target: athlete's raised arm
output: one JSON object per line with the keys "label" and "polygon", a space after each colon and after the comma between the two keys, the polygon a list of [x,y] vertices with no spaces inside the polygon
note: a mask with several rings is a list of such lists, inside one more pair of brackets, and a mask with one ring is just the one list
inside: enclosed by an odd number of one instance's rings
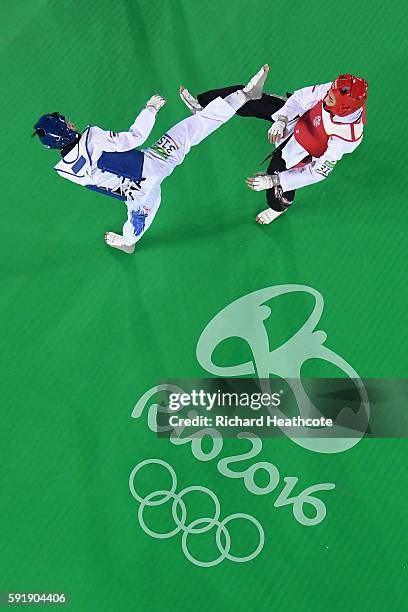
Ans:
{"label": "athlete's raised arm", "polygon": [[165,98],[159,95],[154,95],[148,101],[145,107],[139,114],[127,132],[121,132],[107,131],[95,126],[92,127],[94,141],[105,151],[113,152],[114,151],[127,151],[140,146],[144,143],[150,134],[155,122],[157,112],[163,107],[166,102]]}

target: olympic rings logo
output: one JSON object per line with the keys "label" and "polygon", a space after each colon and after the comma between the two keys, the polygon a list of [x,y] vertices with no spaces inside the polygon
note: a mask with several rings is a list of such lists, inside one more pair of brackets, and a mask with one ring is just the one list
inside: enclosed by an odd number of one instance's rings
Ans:
{"label": "olympic rings logo", "polygon": [[[146,534],[156,539],[168,539],[182,531],[181,547],[185,556],[192,564],[202,567],[212,567],[218,565],[225,559],[239,563],[249,562],[259,555],[264,545],[265,537],[263,528],[257,519],[250,515],[241,513],[234,513],[220,520],[221,510],[220,502],[213,491],[205,487],[197,485],[186,487],[176,494],[177,482],[177,476],[172,466],[160,459],[147,459],[142,461],[134,467],[129,477],[129,487],[132,495],[140,504],[138,511],[138,519],[141,527]],[[226,525],[236,519],[246,520],[255,525],[258,531],[259,541],[255,549],[248,555],[239,557],[231,554],[231,537]],[[163,466],[170,474],[172,482],[170,490],[156,490],[142,497],[137,493],[135,486],[135,478],[138,472],[144,467],[153,464]],[[209,531],[216,527],[215,542],[220,553],[217,558],[211,561],[203,561],[195,558],[190,552],[188,546],[188,538],[194,535],[201,534]],[[175,528],[165,533],[154,531],[146,525],[144,514],[146,508],[160,506],[164,504],[172,499],[172,516],[175,523]],[[187,509],[183,498],[188,494],[195,491],[203,493],[210,498],[214,506],[214,512],[212,517],[205,517],[196,519],[187,524]]]}

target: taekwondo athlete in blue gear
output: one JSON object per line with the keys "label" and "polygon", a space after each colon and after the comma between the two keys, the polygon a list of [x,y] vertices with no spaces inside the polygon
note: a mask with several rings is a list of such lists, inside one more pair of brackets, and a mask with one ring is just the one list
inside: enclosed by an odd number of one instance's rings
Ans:
{"label": "taekwondo athlete in blue gear", "polygon": [[127,216],[122,235],[111,232],[104,234],[107,245],[132,254],[138,241],[150,226],[159,208],[161,199],[161,182],[170,175],[176,166],[181,164],[191,147],[197,144],[234,116],[235,112],[249,100],[260,98],[269,67],[265,64],[246,86],[223,99],[218,97],[200,111],[177,124],[149,148],[142,150],[135,149],[145,142],[153,128],[157,112],[167,101],[157,94],[149,100],[127,132],[106,131],[96,126],[88,126],[82,134],[77,131],[75,125],[58,113],[43,115],[34,126],[35,134],[46,147],[60,149],[63,158],[53,167],[60,176],[94,191],[122,200],[127,205]]}

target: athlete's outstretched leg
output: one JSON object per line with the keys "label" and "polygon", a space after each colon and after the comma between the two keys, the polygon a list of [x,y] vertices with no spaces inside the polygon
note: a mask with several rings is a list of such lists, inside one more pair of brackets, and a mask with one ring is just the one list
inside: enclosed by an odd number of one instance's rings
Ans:
{"label": "athlete's outstretched leg", "polygon": [[123,236],[109,231],[105,236],[105,240],[108,245],[129,253],[133,252],[135,243],[141,238],[152,222],[160,204],[160,184],[166,177],[170,175],[176,166],[180,165],[191,148],[199,143],[233,117],[242,106],[249,101],[261,98],[263,87],[270,67],[264,65],[245,87],[231,93],[223,99],[218,97],[200,111],[182,121],[172,128],[153,145],[144,151],[143,174],[148,182],[155,186],[152,190],[142,194],[143,186],[134,201],[127,201],[128,217],[123,229]]}
{"label": "athlete's outstretched leg", "polygon": [[[261,99],[251,100],[247,101],[241,108],[237,110],[237,115],[262,119],[271,122],[271,115],[277,112],[285,103],[287,98],[272,94],[263,93]],[[218,97],[224,98],[233,92],[243,88],[242,84],[211,90],[197,95],[196,102],[199,108],[190,106],[187,99],[181,94],[181,98],[185,104],[189,107],[192,112],[208,105],[213,100]]]}
{"label": "athlete's outstretched leg", "polygon": [[[206,106],[172,128],[153,145],[144,152],[146,157],[146,172],[149,163],[152,167],[152,171],[158,177],[160,181],[169,176],[176,166],[181,164],[192,147],[198,144],[234,116],[237,111],[250,100],[260,99],[269,68],[265,64],[246,86],[229,94],[223,99],[219,97],[215,99]],[[182,86],[181,92],[186,91]]]}

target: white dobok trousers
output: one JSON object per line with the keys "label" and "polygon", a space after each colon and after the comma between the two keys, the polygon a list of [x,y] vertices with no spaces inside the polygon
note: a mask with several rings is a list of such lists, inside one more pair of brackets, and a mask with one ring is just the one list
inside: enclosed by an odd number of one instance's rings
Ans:
{"label": "white dobok trousers", "polygon": [[144,151],[143,181],[140,189],[133,198],[127,200],[128,217],[123,229],[123,234],[126,244],[131,245],[136,243],[143,235],[151,225],[160,205],[161,199],[160,185],[163,180],[172,173],[175,167],[181,164],[192,147],[198,144],[234,116],[235,110],[223,98],[216,98],[201,111],[181,121],[164,134],[157,142]]}

